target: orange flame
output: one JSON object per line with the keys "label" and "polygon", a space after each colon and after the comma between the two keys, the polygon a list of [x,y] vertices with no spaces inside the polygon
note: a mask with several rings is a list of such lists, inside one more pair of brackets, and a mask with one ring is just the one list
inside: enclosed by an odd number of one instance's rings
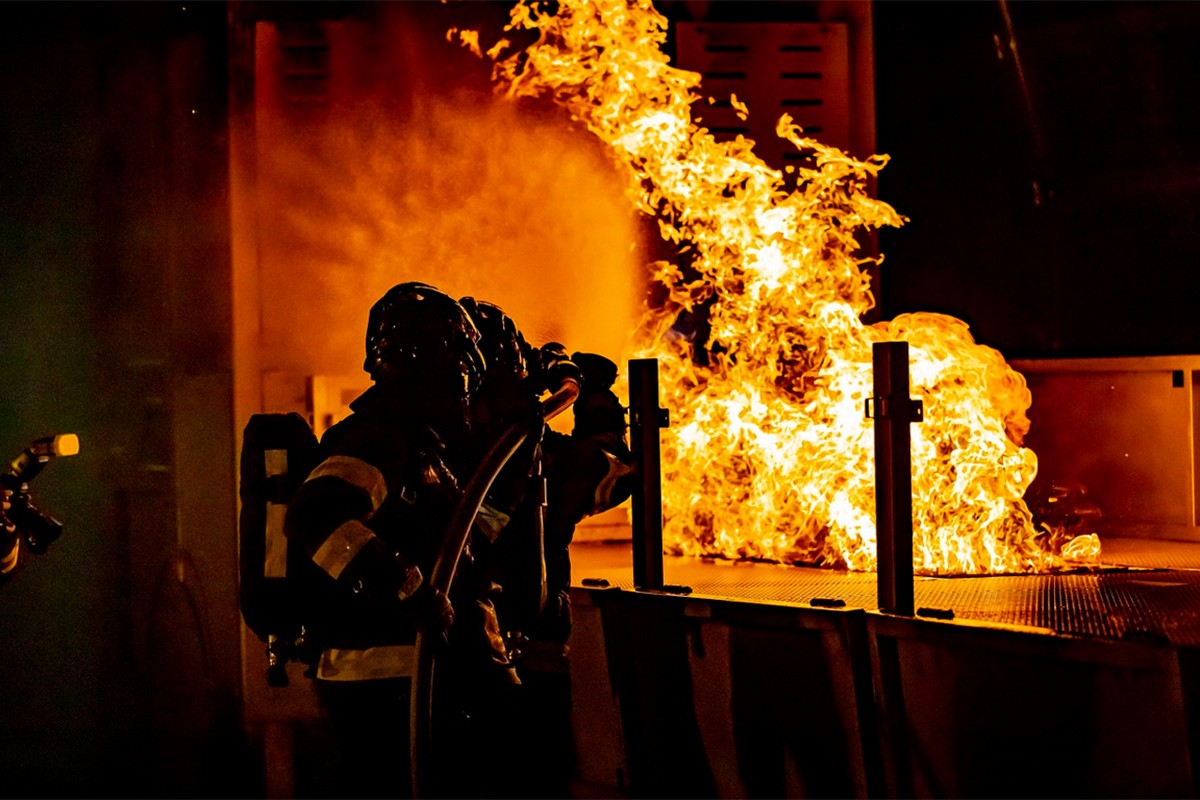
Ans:
{"label": "orange flame", "polygon": [[[1066,547],[1035,527],[1023,496],[1036,471],[1036,456],[1022,445],[1031,398],[1025,381],[996,350],[976,343],[961,320],[938,314],[910,314],[869,327],[860,318],[874,303],[864,265],[883,260],[860,256],[859,232],[905,222],[891,206],[869,196],[868,183],[889,160],[885,155],[859,160],[810,138],[784,114],[776,131],[809,158],[791,181],[756,157],[747,139],[719,142],[690,117],[700,75],[673,67],[662,50],[668,23],[647,0],[558,0],[552,13],[535,2],[515,6],[508,30],[537,30],[537,42],[505,58],[493,47],[494,77],[510,97],[550,96],[606,144],[629,179],[629,197],[690,260],[686,265],[654,263],[652,279],[665,289],[667,301],[647,314],[635,355],[656,358],[673,426],[664,433],[664,539],[673,553],[874,569],[876,562],[872,428],[863,411],[872,384],[871,344],[889,340],[909,341],[913,393],[925,402],[924,422],[913,426],[914,567],[925,574],[972,574],[1055,569],[1098,559],[1097,537],[1078,537]],[[678,320],[701,312],[712,329],[702,347]]]}

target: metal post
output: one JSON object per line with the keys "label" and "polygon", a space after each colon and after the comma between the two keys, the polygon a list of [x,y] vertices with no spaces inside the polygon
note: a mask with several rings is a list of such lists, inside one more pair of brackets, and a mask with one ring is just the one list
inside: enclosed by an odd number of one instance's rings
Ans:
{"label": "metal post", "polygon": [[909,616],[914,613],[912,504],[910,423],[923,419],[922,401],[910,399],[908,342],[898,341],[873,344],[873,397],[868,401],[867,416],[874,418],[874,439],[875,451],[878,603],[881,611]]}
{"label": "metal post", "polygon": [[662,589],[664,585],[663,563],[661,457],[659,429],[667,426],[667,411],[659,406],[658,359],[634,359],[629,362],[630,412],[630,442],[634,468],[638,477],[638,484],[632,496],[632,513],[633,573],[635,587],[642,589]]}

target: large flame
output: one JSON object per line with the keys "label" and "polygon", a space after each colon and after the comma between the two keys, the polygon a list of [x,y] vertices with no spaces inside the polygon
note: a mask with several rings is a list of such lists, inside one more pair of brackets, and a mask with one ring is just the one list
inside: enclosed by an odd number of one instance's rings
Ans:
{"label": "large flame", "polygon": [[1036,456],[1021,446],[1031,399],[1025,380],[994,349],[975,343],[964,322],[939,314],[910,314],[870,326],[860,320],[874,303],[858,235],[905,221],[891,206],[869,196],[868,183],[888,161],[886,155],[859,160],[806,136],[785,114],[776,131],[807,157],[806,165],[785,176],[756,157],[748,139],[719,142],[691,116],[701,76],[671,66],[662,49],[668,23],[647,0],[561,0],[551,6],[522,2],[513,9],[509,31],[537,31],[537,42],[508,56],[504,40],[491,49],[497,83],[511,97],[550,96],[605,143],[629,176],[630,196],[643,212],[656,216],[663,238],[679,245],[685,264],[655,263],[652,276],[667,299],[654,305],[641,329],[636,356],[656,356],[672,426],[664,433],[664,537],[671,552],[873,569],[876,561],[872,424],[862,410],[871,388],[871,344],[902,339],[910,345],[912,393],[924,401],[924,421],[913,426],[914,567],[928,574],[970,574],[1053,569],[1098,558],[1098,539],[1082,536],[1066,546],[1035,527],[1023,496],[1036,471]]}

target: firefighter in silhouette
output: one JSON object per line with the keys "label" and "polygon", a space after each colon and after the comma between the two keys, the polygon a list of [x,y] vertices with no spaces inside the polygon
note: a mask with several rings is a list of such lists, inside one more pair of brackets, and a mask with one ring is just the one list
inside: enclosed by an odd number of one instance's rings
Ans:
{"label": "firefighter in silhouette", "polygon": [[501,627],[514,653],[523,686],[511,695],[497,694],[483,707],[499,717],[484,728],[485,732],[505,724],[510,736],[495,741],[490,753],[517,781],[496,788],[509,796],[564,796],[571,757],[568,683],[566,671],[567,643],[571,628],[569,547],[576,525],[586,517],[614,507],[629,497],[633,487],[624,410],[611,388],[617,376],[617,365],[601,355],[577,352],[569,356],[560,343],[531,347],[513,321],[496,305],[466,297],[460,301],[482,334],[480,345],[488,365],[481,390],[473,405],[473,421],[482,442],[494,440],[500,428],[546,391],[554,391],[567,377],[579,381],[582,390],[574,405],[574,427],[568,436],[544,425],[539,436],[529,438],[493,483],[473,530],[472,544],[479,569],[490,581]]}
{"label": "firefighter in silhouette", "polygon": [[319,462],[289,502],[284,528],[289,542],[301,544],[313,563],[308,632],[318,650],[314,675],[319,699],[334,728],[339,748],[338,793],[349,797],[394,796],[408,791],[408,704],[417,630],[480,656],[476,676],[480,682],[514,683],[515,676],[485,599],[472,596],[477,582],[468,556],[461,561],[454,602],[426,582],[462,487],[473,466],[469,407],[486,371],[477,328],[457,301],[425,283],[403,283],[392,288],[369,310],[365,366],[374,384],[351,404],[352,413],[322,436]]}
{"label": "firefighter in silhouette", "polygon": [[[319,651],[314,667],[318,696],[333,725],[340,751],[337,793],[355,797],[395,795],[408,790],[408,709],[416,630],[443,641],[435,697],[439,794],[483,796],[526,795],[532,774],[553,774],[521,758],[533,750],[520,734],[536,723],[522,717],[520,681],[501,629],[548,642],[563,657],[569,628],[569,542],[575,524],[587,514],[619,503],[629,493],[623,410],[610,390],[617,368],[602,357],[581,356],[582,371],[559,345],[531,348],[511,320],[496,307],[467,298],[460,303],[427,284],[405,283],[392,288],[370,309],[364,366],[375,384],[351,404],[351,415],[324,433],[319,462],[292,497],[284,524],[289,543],[300,544],[311,559],[307,636]],[[463,486],[497,435],[515,415],[530,411],[544,391],[559,386],[566,376],[583,381],[573,436],[544,429],[527,441],[494,483],[458,563],[450,598],[427,583]]]}
{"label": "firefighter in silhouette", "polygon": [[[568,355],[564,347],[555,341],[537,348],[529,345],[511,318],[496,305],[467,297],[460,301],[483,335],[480,344],[489,366],[472,414],[483,441],[494,437],[488,433],[545,391],[553,391],[565,377],[575,377],[582,387],[574,407],[574,426],[570,435],[546,428],[539,439],[529,441],[495,482],[476,527],[503,553],[494,553],[513,570],[524,571],[526,560],[507,550],[522,547],[526,529],[540,524],[544,531],[545,595],[543,608],[532,618],[522,616],[507,599],[501,601],[506,626],[542,640],[565,643],[570,631],[570,565],[568,548],[578,523],[588,516],[613,508],[629,497],[632,490],[631,458],[625,436],[626,428],[624,409],[612,389],[617,376],[617,365],[602,355],[579,352]],[[531,586],[515,586],[519,573],[509,572],[502,595],[530,594]],[[545,507],[541,522],[530,517],[538,507]],[[543,476],[545,497],[536,496]],[[526,611],[535,604],[524,602]]]}

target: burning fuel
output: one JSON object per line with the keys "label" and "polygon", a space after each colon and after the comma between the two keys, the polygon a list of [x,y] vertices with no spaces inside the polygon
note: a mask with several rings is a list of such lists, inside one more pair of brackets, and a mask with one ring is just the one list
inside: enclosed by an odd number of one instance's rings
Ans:
{"label": "burning fuel", "polygon": [[[948,316],[922,312],[867,326],[860,320],[874,303],[859,235],[906,221],[893,208],[869,195],[869,182],[889,160],[882,154],[861,160],[811,138],[785,114],[775,130],[804,156],[803,166],[784,174],[759,160],[749,139],[719,142],[690,114],[700,88],[700,75],[673,67],[663,49],[668,21],[646,0],[562,0],[551,5],[521,2],[512,11],[509,31],[537,32],[537,42],[515,53],[503,40],[490,49],[497,86],[510,97],[550,97],[603,142],[628,178],[628,195],[641,211],[655,218],[663,238],[680,246],[680,263],[656,262],[651,271],[660,296],[641,325],[633,356],[658,358],[672,425],[664,434],[664,537],[673,553],[870,569],[876,565],[872,431],[863,409],[871,388],[871,344],[902,339],[910,344],[912,392],[924,402],[924,422],[913,427],[914,568],[933,574],[976,574],[1059,569],[1097,561],[1100,543],[1094,535],[1071,538],[1035,528],[1023,495],[1036,473],[1036,456],[1022,444],[1031,397],[1025,381],[996,350],[975,342],[964,322]],[[741,115],[754,112],[731,97]]]}

